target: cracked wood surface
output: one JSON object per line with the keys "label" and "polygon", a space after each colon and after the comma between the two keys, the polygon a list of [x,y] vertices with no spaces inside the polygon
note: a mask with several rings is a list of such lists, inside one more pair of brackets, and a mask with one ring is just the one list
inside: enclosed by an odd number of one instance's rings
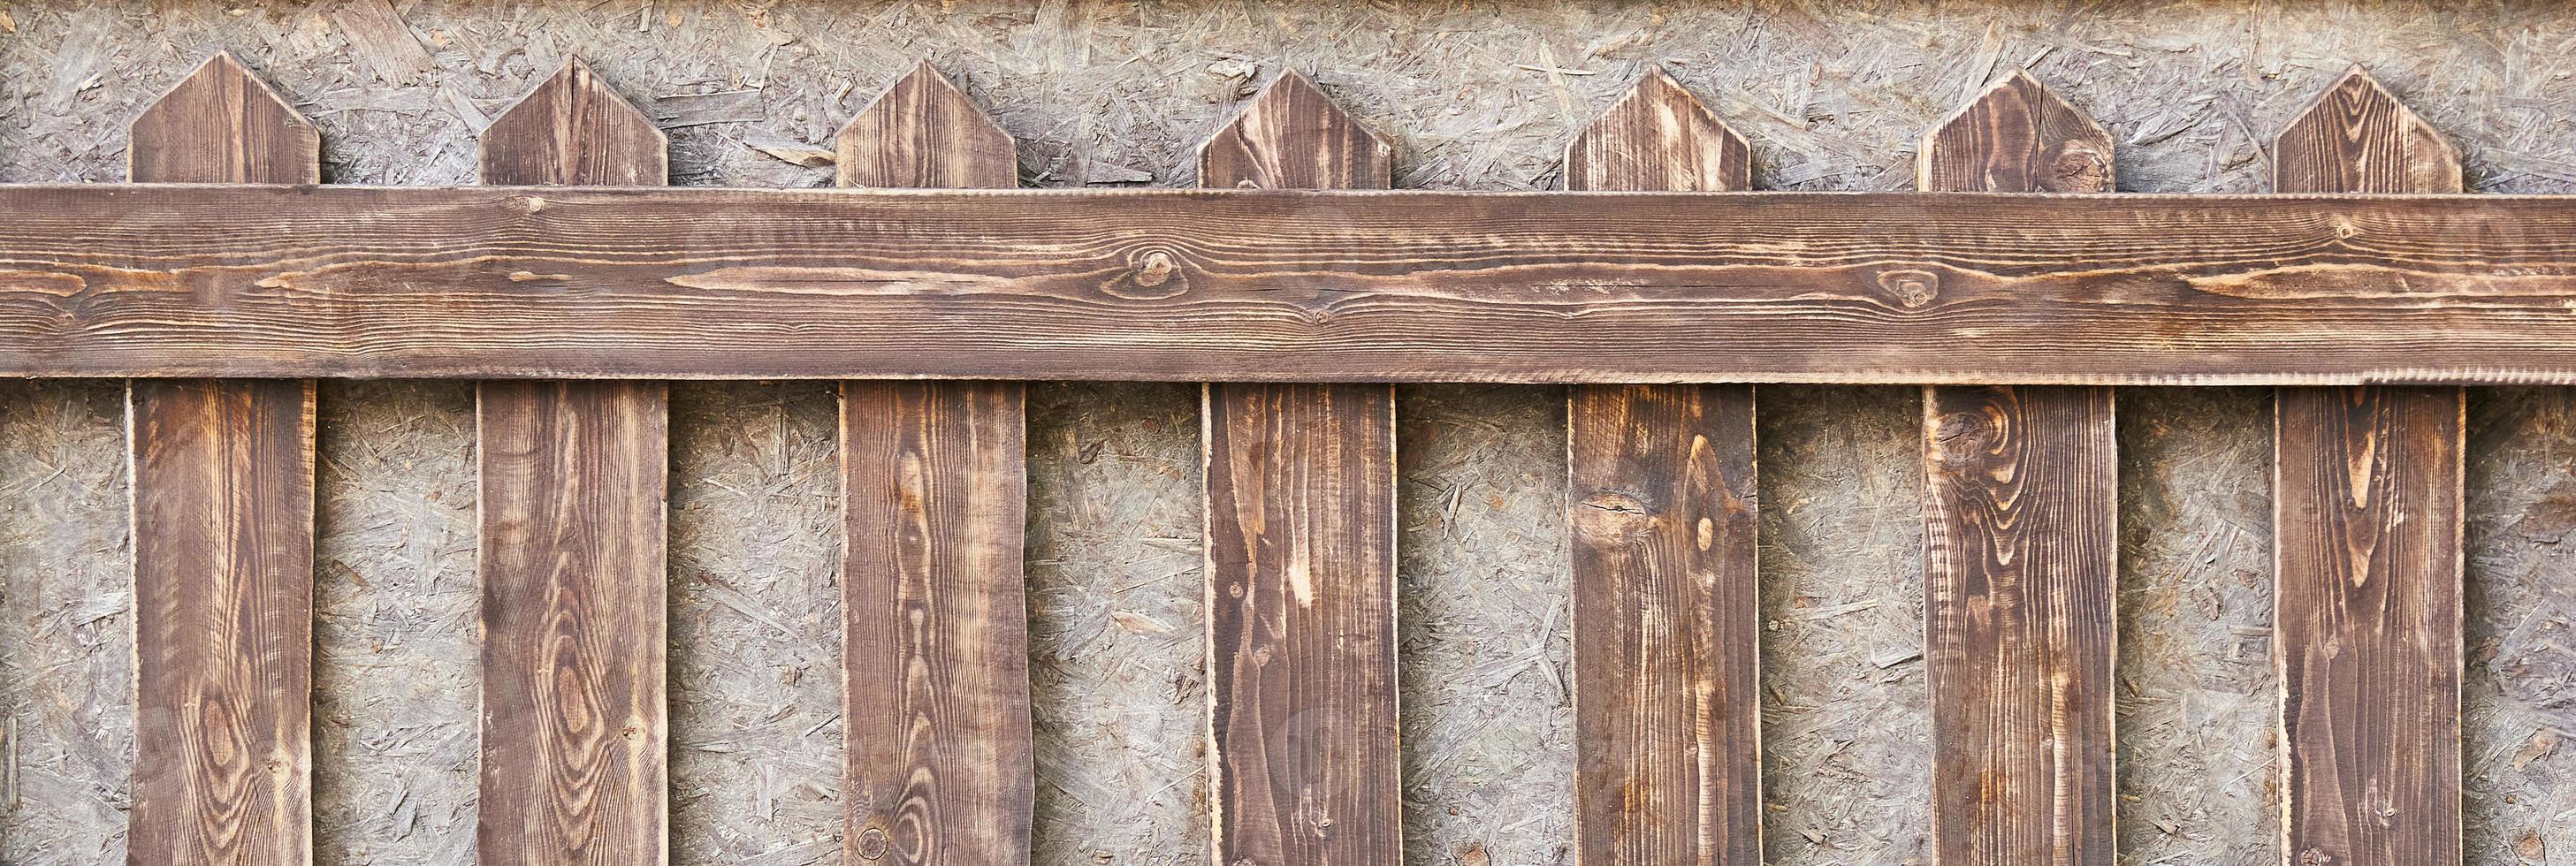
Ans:
{"label": "cracked wood surface", "polygon": [[[1590,866],[1755,863],[1761,859],[1760,653],[1753,388],[1745,385],[1616,385],[1573,387],[1568,396],[1569,499],[1572,504],[1573,678],[1577,755],[1575,819],[1579,861]],[[1750,187],[1747,143],[1670,77],[1650,73],[1567,148],[1568,189],[1730,191]]]}
{"label": "cracked wood surface", "polygon": [[2576,383],[2576,202],[2563,197],[2109,196],[1954,194],[811,190],[1,186],[0,375],[681,378],[917,377],[1133,380],[1993,383],[2138,384]]}

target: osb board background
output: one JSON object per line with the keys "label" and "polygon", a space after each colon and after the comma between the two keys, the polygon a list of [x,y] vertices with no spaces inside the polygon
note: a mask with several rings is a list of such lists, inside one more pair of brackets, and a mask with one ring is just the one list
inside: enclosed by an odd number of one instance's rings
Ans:
{"label": "osb board background", "polygon": [[[233,50],[322,126],[332,182],[470,184],[477,128],[566,57],[582,56],[672,131],[677,184],[822,186],[833,128],[919,57],[940,64],[1020,139],[1028,184],[1190,184],[1191,147],[1247,92],[1283,68],[1303,69],[1398,148],[1402,187],[1552,188],[1563,141],[1650,66],[1675,74],[1753,141],[1762,187],[1904,189],[1919,133],[1999,70],[2023,64],[2113,129],[2122,189],[2184,193],[2262,190],[2266,141],[2331,75],[2362,62],[2464,148],[2477,191],[2559,193],[2576,186],[2576,13],[2494,5],[2160,4],[1526,3],[824,3],[601,0],[233,5],[205,0],[79,4],[0,0],[0,182],[111,181],[122,175],[125,122],[207,53]],[[1205,857],[1195,388],[1053,383],[1031,392],[1030,595],[1040,754],[1038,861],[1049,864],[1189,864]],[[674,392],[672,639],[675,861],[780,866],[839,862],[833,394],[820,382],[684,385]],[[1568,863],[1570,772],[1561,390],[1422,385],[1400,389],[1405,769],[1411,861],[1472,866]],[[1768,851],[1781,865],[1918,863],[1925,844],[1917,394],[1903,388],[1764,388],[1761,392]],[[323,390],[316,843],[326,863],[470,863],[475,752],[471,390],[458,383],[334,383]],[[2269,393],[2258,389],[2123,390],[2121,841],[2131,864],[2278,863],[2269,627]],[[0,863],[121,863],[132,696],[121,390],[112,382],[0,382]],[[2567,389],[2484,389],[2472,396],[2467,802],[2476,864],[2576,862],[2576,659],[2567,622],[2576,605],[2576,395]]]}

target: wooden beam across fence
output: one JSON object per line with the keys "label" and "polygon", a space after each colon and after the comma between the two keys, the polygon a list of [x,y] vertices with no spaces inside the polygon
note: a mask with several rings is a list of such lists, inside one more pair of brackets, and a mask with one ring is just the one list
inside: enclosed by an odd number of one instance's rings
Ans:
{"label": "wooden beam across fence", "polygon": [[1942,384],[2141,384],[2576,383],[2576,197],[2508,196],[1329,192],[1281,190],[760,190],[542,187],[366,188],[321,186],[41,185],[0,190],[0,375],[157,377],[956,378],[1230,381],[1896,382]]}

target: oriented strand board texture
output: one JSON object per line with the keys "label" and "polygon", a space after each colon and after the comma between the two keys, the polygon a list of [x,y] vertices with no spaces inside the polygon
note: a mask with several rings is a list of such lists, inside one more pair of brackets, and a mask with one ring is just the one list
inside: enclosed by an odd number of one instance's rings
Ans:
{"label": "oriented strand board texture", "polygon": [[[928,57],[1018,138],[1026,183],[1192,185],[1192,150],[1254,85],[1293,65],[1395,146],[1399,188],[1553,188],[1564,143],[1652,64],[1667,70],[1751,141],[1757,188],[1906,189],[1923,129],[2016,63],[2111,128],[2124,190],[2213,192],[2267,189],[2262,143],[2350,63],[2362,62],[2461,149],[2478,192],[2576,192],[2576,13],[2539,4],[1903,3],[1086,3],[662,0],[221,4],[199,0],[0,0],[0,181],[113,180],[123,175],[126,122],[211,51],[233,49],[321,127],[328,181],[396,184],[471,183],[477,129],[569,55],[578,53],[671,133],[675,184],[828,186],[830,135],[876,91]],[[1155,865],[1204,862],[1206,823],[1194,748],[1202,723],[1195,387],[1043,384],[1030,390],[1030,595],[1038,745],[1037,863]],[[675,388],[672,538],[673,861],[787,866],[839,863],[838,700],[831,395],[823,384],[738,384]],[[1562,432],[1558,389],[1421,386],[1399,392],[1401,599],[1410,861],[1471,866],[1566,863],[1572,766],[1563,674]],[[1926,855],[1916,390],[1798,387],[1761,392],[1768,850],[1783,865],[1898,864]],[[449,383],[341,383],[321,391],[316,851],[324,863],[466,864],[474,816],[471,388]],[[2276,863],[2277,803],[2270,789],[2268,393],[2135,388],[2122,391],[2121,847],[2134,863]],[[131,701],[122,421],[114,383],[0,383],[0,863],[120,864]],[[2576,863],[2576,690],[2576,471],[2576,392],[2496,388],[2471,394],[2466,754],[2471,863]]]}

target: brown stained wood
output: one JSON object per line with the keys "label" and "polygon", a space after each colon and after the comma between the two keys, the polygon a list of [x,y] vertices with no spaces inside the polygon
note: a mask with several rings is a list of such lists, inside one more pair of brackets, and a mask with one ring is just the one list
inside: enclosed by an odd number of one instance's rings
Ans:
{"label": "brown stained wood", "polygon": [[217,54],[151,104],[132,124],[128,154],[129,180],[147,183],[219,183],[320,184],[320,137],[311,123],[291,108],[289,102],[228,54]]}
{"label": "brown stained wood", "polygon": [[1565,156],[1566,188],[1570,191],[1653,191],[1730,192],[1750,189],[1751,155],[1746,140],[1716,118],[1706,106],[1665,73],[1653,69],[1569,144]]}
{"label": "brown stained wood", "polygon": [[1768,193],[1514,193],[1137,190],[1094,191],[213,188],[88,186],[1,187],[0,376],[907,377],[1138,380],[1671,382],[1675,381],[2086,384],[2576,383],[2576,200],[2563,196],[2423,197]]}
{"label": "brown stained wood", "polygon": [[[1760,862],[1759,630],[1753,389],[1738,385],[1580,386],[1569,391],[1569,487],[1573,533],[1573,696],[1576,718],[1576,859],[1586,866],[1663,866],[1667,864],[1754,864]],[[1569,189],[1727,191],[1749,187],[1749,147],[1676,82],[1653,71],[1569,146],[1565,170]]]}
{"label": "brown stained wood", "polygon": [[[1396,866],[1403,861],[1395,651],[1394,392],[1388,385],[1219,383],[1204,386],[1210,774],[1213,863],[1229,866]],[[1392,177],[1389,150],[1300,75],[1290,71],[1271,84],[1201,149],[1203,187],[1386,187]]]}
{"label": "brown stained wood", "polygon": [[[311,380],[146,380],[129,383],[128,400],[136,618],[136,750],[126,856],[134,864],[305,864],[311,862],[311,743],[316,397]],[[138,181],[317,183],[320,139],[311,125],[227,54],[209,60],[142,114],[132,126],[130,177]]]}
{"label": "brown stained wood", "polygon": [[1200,186],[1210,188],[1321,190],[1340,189],[1384,189],[1392,186],[1392,148],[1365,127],[1354,121],[1301,73],[1289,69],[1267,86],[1199,148]]}
{"label": "brown stained wood", "polygon": [[[2465,400],[2460,388],[2283,388],[2277,393],[2275,650],[2281,685],[2285,863],[2425,865],[2462,862],[2461,680],[2463,663],[2462,560]],[[2436,193],[2462,190],[2463,168],[2452,146],[2357,67],[2294,121],[2273,146],[2276,187],[2289,192]]]}
{"label": "brown stained wood", "polygon": [[[1925,389],[1927,686],[1932,704],[1933,855],[1936,866],[2090,866],[2114,861],[2114,669],[2116,660],[2117,482],[2113,392],[2108,387],[1937,387]],[[2110,189],[2112,141],[2101,127],[2017,70],[1927,135],[1920,157],[1920,185],[1929,191],[2100,192]]]}
{"label": "brown stained wood", "polygon": [[1926,136],[1918,155],[1918,189],[1925,191],[2033,193],[2101,193],[2113,190],[2113,145],[2107,133],[2087,115],[2061,99],[2024,71],[2015,70],[1989,87],[1974,100],[1936,125]]}
{"label": "brown stained wood", "polygon": [[[483,702],[478,857],[485,866],[598,866],[667,860],[666,527],[668,388],[659,382],[480,382],[477,392],[483,639]],[[660,184],[666,180],[662,135],[637,111],[574,61],[504,114],[486,132],[482,164],[486,181],[502,183]]]}
{"label": "brown stained wood", "polygon": [[[847,863],[1002,865],[1027,863],[1035,791],[1023,545],[1026,495],[1024,389],[1016,382],[851,382],[842,383],[841,447],[847,541],[842,580],[846,656],[844,702],[848,830],[842,842]],[[926,63],[861,112],[840,134],[840,184],[869,186],[1015,186],[1014,141]]]}
{"label": "brown stained wood", "polygon": [[843,187],[915,187],[1010,188],[1018,186],[1016,141],[937,70],[922,62],[858,113],[836,136],[837,181]]}

